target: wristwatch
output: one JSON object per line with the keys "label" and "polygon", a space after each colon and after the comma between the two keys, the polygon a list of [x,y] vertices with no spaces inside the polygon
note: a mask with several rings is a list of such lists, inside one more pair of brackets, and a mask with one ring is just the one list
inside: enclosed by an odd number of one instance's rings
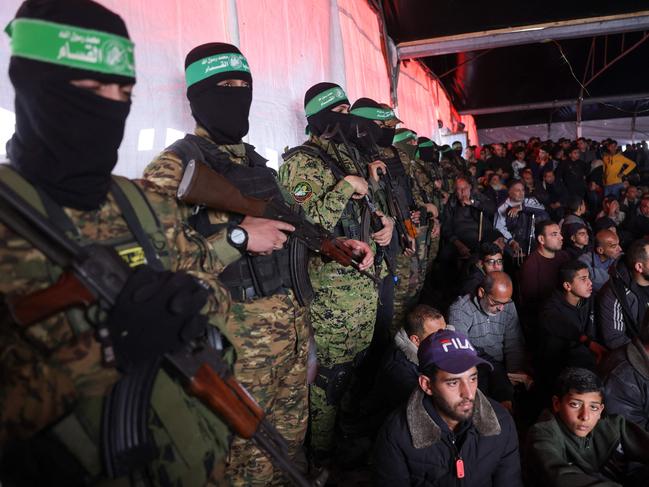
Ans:
{"label": "wristwatch", "polygon": [[227,235],[227,240],[229,244],[241,251],[245,251],[247,247],[248,243],[248,235],[247,231],[243,228],[239,226],[233,226],[228,230]]}

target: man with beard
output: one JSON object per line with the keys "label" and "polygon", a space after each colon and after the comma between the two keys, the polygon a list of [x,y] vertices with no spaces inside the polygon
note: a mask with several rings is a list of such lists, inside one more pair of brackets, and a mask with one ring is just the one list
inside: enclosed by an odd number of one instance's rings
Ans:
{"label": "man with beard", "polygon": [[[349,102],[342,88],[334,83],[323,82],[310,87],[305,94],[304,103],[310,137],[308,141],[284,154],[285,163],[280,167],[279,180],[311,219],[340,237],[361,238],[361,215],[369,209],[363,201],[368,193],[368,182],[357,170],[355,162],[361,160],[358,151],[350,142],[356,131],[349,113]],[[334,262],[317,258],[310,261],[309,270],[314,290],[314,298],[311,305],[311,317],[317,346],[318,376],[310,389],[310,446],[316,463],[321,464],[331,461],[335,445],[335,426],[338,407],[347,390],[355,367],[363,362],[363,352],[371,343],[377,308],[377,292],[371,280]],[[392,237],[393,220],[379,212],[383,228],[371,234],[372,245],[388,246]],[[378,275],[383,275],[378,262]]]}
{"label": "man with beard", "polygon": [[649,306],[649,239],[635,240],[628,248],[624,259],[620,259],[611,267],[609,280],[602,289],[598,297],[597,318],[598,330],[605,346],[612,350],[628,343],[637,336],[644,321],[646,311]]}
{"label": "man with beard", "polygon": [[465,335],[449,330],[443,330],[428,336],[420,345],[417,353],[419,365],[419,387],[414,390],[407,404],[390,416],[378,436],[375,446],[374,469],[374,486],[389,487],[400,485],[440,486],[464,485],[471,486],[490,485],[501,487],[522,486],[517,435],[513,420],[504,408],[478,391],[478,367],[491,367],[489,363],[479,358],[474,348]]}
{"label": "man with beard", "polygon": [[[9,72],[16,94],[16,131],[8,145],[9,164],[0,167],[0,181],[80,246],[101,245],[115,251],[133,268],[112,309],[106,314],[96,305],[72,307],[24,328],[10,323],[8,315],[0,333],[1,348],[0,447],[2,454],[0,481],[7,485],[152,485],[202,485],[220,482],[228,443],[228,429],[156,364],[163,353],[181,349],[191,340],[201,340],[209,325],[222,326],[229,301],[215,277],[224,268],[214,242],[178,224],[183,216],[174,199],[165,198],[161,187],[111,176],[130,107],[130,95],[135,79],[133,46],[122,18],[91,0],[48,1],[24,1],[8,30],[13,41]],[[55,283],[63,270],[10,228],[0,225],[0,290],[4,296],[34,293]],[[115,401],[137,404],[138,376],[147,371],[154,381],[149,397],[143,397],[143,427],[151,441],[124,446],[118,441],[100,441],[115,434],[123,440],[130,432],[117,430],[116,421],[137,422],[135,417],[116,417]],[[100,52],[111,52],[107,58],[75,55],[88,49],[88,41]],[[191,271],[205,283],[198,282],[180,270]],[[130,391],[124,398],[118,390]]]}
{"label": "man with beard", "polygon": [[[219,277],[229,291],[234,302],[228,316],[226,334],[237,350],[236,376],[267,412],[267,416],[287,440],[290,457],[299,458],[307,427],[308,395],[306,382],[309,327],[306,304],[298,301],[295,274],[284,232],[291,232],[293,227],[282,222],[248,217],[242,219],[239,215],[204,208],[193,212],[187,207],[186,223],[204,235],[222,234],[233,249],[234,256]],[[187,95],[197,127],[194,133],[171,145],[145,169],[145,178],[167,189],[170,195],[175,195],[186,164],[192,159],[199,159],[227,178],[247,196],[283,199],[292,204],[293,198],[285,194],[265,160],[252,147],[241,140],[248,131],[248,118],[252,97],[252,77],[246,59],[235,46],[223,43],[208,43],[196,47],[187,54],[185,61]],[[285,482],[283,476],[260,450],[249,441],[239,438],[233,441],[227,475],[233,485],[271,485]]]}
{"label": "man with beard", "polygon": [[[527,318],[535,316],[539,306],[548,298],[555,288],[560,266],[569,259],[569,255],[562,249],[563,239],[559,225],[549,220],[545,220],[536,224],[535,232],[537,247],[526,259],[521,269],[520,280],[521,303],[526,311],[523,315]],[[532,323],[526,324],[528,327]]]}

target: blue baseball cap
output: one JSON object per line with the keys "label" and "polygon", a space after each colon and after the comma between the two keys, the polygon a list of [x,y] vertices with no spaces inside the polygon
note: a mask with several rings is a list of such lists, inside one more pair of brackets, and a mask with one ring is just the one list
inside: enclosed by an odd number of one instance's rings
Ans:
{"label": "blue baseball cap", "polygon": [[418,351],[419,370],[422,371],[433,365],[440,369],[453,374],[458,374],[466,371],[475,366],[484,365],[493,370],[493,366],[489,362],[478,357],[477,353],[467,337],[463,334],[449,329],[444,329],[434,333],[421,342]]}

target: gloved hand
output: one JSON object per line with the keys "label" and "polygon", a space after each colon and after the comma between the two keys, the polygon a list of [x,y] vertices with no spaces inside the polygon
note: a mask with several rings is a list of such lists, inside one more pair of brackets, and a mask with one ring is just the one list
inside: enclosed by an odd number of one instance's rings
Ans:
{"label": "gloved hand", "polygon": [[183,272],[157,272],[146,266],[141,266],[134,271],[126,283],[108,317],[106,325],[110,333],[118,368],[126,372],[132,367],[151,360],[167,352],[179,350],[187,342],[203,333],[207,324],[207,317],[199,313],[208,298],[208,291],[194,278]]}

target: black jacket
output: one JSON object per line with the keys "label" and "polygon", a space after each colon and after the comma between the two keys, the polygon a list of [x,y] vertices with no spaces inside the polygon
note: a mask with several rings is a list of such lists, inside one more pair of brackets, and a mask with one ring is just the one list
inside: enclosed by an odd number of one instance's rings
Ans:
{"label": "black jacket", "polygon": [[586,177],[590,169],[590,165],[580,160],[575,161],[565,160],[559,163],[556,170],[556,178],[563,182],[563,184],[567,189],[570,195],[575,195],[583,198],[587,189]]}
{"label": "black jacket", "polygon": [[489,399],[480,392],[476,393],[473,419],[464,425],[463,434],[458,436],[459,454],[463,460],[465,477],[458,480],[456,473],[456,458],[451,435],[444,423],[441,428],[430,413],[431,401],[418,387],[411,396],[406,406],[392,414],[380,432],[375,445],[375,487],[411,486],[416,487],[432,486],[501,487],[522,487],[517,434],[512,417],[501,405]]}
{"label": "black jacket", "polygon": [[566,301],[561,291],[556,290],[546,302],[541,310],[539,322],[539,331],[537,349],[537,378],[544,386],[551,387],[562,369],[569,366],[586,368],[594,371],[596,364],[594,355],[579,339],[583,334],[594,340],[596,331],[594,317],[594,298],[585,299],[577,306],[573,306]]}
{"label": "black jacket", "polygon": [[606,408],[609,413],[618,414],[635,423],[649,432],[649,357],[643,345],[635,338],[632,342],[614,352],[609,356],[604,365]]}
{"label": "black jacket", "polygon": [[[458,239],[472,250],[478,250],[480,242],[490,242],[496,240],[500,234],[494,230],[492,223],[496,209],[494,204],[491,199],[484,195],[479,193],[474,193],[472,197],[474,201],[472,205],[464,207],[460,205],[455,195],[450,197],[442,215],[442,236],[445,241],[451,243]],[[482,239],[478,242],[481,212],[482,214]]]}
{"label": "black jacket", "polygon": [[636,334],[643,321],[647,306],[647,291],[643,291],[635,282],[625,264],[624,259],[620,259],[608,269],[611,277],[600,291],[597,298],[597,313],[596,322],[598,326],[598,340],[610,349],[615,349],[628,343]]}

